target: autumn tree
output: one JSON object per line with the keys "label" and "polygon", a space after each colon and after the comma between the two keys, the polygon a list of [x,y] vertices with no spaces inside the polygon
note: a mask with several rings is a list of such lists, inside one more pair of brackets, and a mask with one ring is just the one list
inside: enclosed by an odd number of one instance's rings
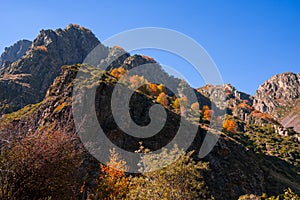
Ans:
{"label": "autumn tree", "polygon": [[167,106],[169,105],[168,95],[163,92],[161,93],[160,93],[156,100],[157,102],[166,107]]}
{"label": "autumn tree", "polygon": [[128,199],[161,199],[165,200],[190,199],[205,199],[207,196],[207,192],[200,172],[207,169],[206,163],[198,162],[197,164],[191,157],[191,153],[186,153],[176,146],[169,151],[163,148],[161,154],[148,153],[142,156],[140,164],[139,163],[141,175],[133,178],[130,183],[129,192],[127,196]]}
{"label": "autumn tree", "polygon": [[124,160],[122,160],[118,153],[113,149],[111,150],[110,151],[110,159],[108,163],[106,165],[102,164],[100,165],[101,169],[101,173],[98,180],[97,181],[97,190],[96,199],[112,200],[115,199],[124,199],[126,195],[128,192],[129,180],[126,176],[125,173],[128,169]]}
{"label": "autumn tree", "polygon": [[48,52],[48,50],[46,46],[42,45],[40,46],[36,46],[35,49],[45,52]]}
{"label": "autumn tree", "polygon": [[157,85],[158,84],[151,83],[149,84],[147,84],[147,91],[148,91],[150,95],[157,97],[160,93],[160,91]]}
{"label": "autumn tree", "polygon": [[160,83],[157,87],[160,93],[164,92],[165,94],[166,92],[166,90],[165,85],[161,84]]}
{"label": "autumn tree", "polygon": [[237,132],[237,125],[234,119],[225,119],[223,126],[224,129],[229,132],[233,133]]}
{"label": "autumn tree", "polygon": [[188,99],[187,96],[183,95],[180,99],[179,98],[181,106],[186,107],[187,107],[188,103]]}
{"label": "autumn tree", "polygon": [[213,111],[209,109],[210,108],[206,105],[204,105],[202,111],[203,115],[203,119],[206,120],[211,121],[211,120],[213,116]]}
{"label": "autumn tree", "polygon": [[128,74],[126,73],[129,72],[122,67],[118,67],[120,68],[116,68],[112,69],[111,74],[113,76],[117,78],[118,79],[120,79],[124,74]]}
{"label": "autumn tree", "polygon": [[176,98],[173,102],[173,103],[172,107],[176,110],[180,110],[180,102],[179,98]]}

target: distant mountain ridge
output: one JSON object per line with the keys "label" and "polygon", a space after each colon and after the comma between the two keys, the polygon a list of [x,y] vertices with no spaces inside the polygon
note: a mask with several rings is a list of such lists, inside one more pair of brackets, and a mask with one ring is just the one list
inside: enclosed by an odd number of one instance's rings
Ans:
{"label": "distant mountain ridge", "polygon": [[7,65],[10,63],[17,61],[20,58],[24,55],[30,46],[31,46],[32,42],[28,40],[19,40],[21,41],[17,41],[16,43],[9,47],[6,47],[0,57],[0,68],[2,68],[2,64],[3,65],[7,62],[8,62]]}

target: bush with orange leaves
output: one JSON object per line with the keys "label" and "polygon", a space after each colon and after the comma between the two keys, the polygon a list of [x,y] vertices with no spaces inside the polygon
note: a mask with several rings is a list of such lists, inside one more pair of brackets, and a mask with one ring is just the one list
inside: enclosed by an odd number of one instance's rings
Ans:
{"label": "bush with orange leaves", "polygon": [[168,95],[163,92],[161,93],[160,93],[156,100],[156,101],[165,107],[167,107],[169,104]]}
{"label": "bush with orange leaves", "polygon": [[175,97],[175,101],[174,99],[172,106],[175,110],[175,111],[182,110],[180,111],[186,110],[188,103],[188,99],[184,94],[182,97],[178,98],[175,96],[174,95],[173,100]]}
{"label": "bush with orange leaves", "polygon": [[156,97],[160,94],[161,91],[159,90],[158,85],[153,83],[149,83],[149,85],[148,83],[146,87],[148,92],[148,93],[153,96]]}
{"label": "bush with orange leaves", "polygon": [[100,165],[101,169],[101,173],[99,179],[97,180],[97,184],[96,199],[112,200],[113,199],[124,199],[129,189],[129,180],[126,176],[124,171],[128,169],[126,165],[126,162],[120,158],[119,154],[114,150],[116,149],[112,149],[111,151],[110,149],[110,159],[106,166],[102,164]]}
{"label": "bush with orange leaves", "polygon": [[113,76],[118,79],[120,79],[123,75],[128,73],[128,70],[126,70],[122,67],[118,67],[120,68],[116,68],[112,69],[111,74]]}
{"label": "bush with orange leaves", "polygon": [[133,75],[134,76],[130,76],[129,81],[129,88],[133,88],[135,89],[139,86],[143,86],[143,92],[146,92],[146,84],[148,83],[147,81],[143,76]]}
{"label": "bush with orange leaves", "polygon": [[36,46],[36,49],[44,52],[48,52],[48,50],[46,46],[42,45],[40,46]]}
{"label": "bush with orange leaves", "polygon": [[213,114],[213,110],[210,110],[208,106],[206,105],[204,105],[202,111],[203,115],[203,119],[209,121],[211,121],[214,113]]}
{"label": "bush with orange leaves", "polygon": [[257,110],[255,110],[251,112],[250,116],[251,116],[262,119],[275,124],[277,123],[275,119],[269,114],[267,113],[263,113]]}
{"label": "bush with orange leaves", "polygon": [[224,123],[223,124],[223,128],[227,131],[233,133],[237,132],[237,125],[234,119],[225,119]]}

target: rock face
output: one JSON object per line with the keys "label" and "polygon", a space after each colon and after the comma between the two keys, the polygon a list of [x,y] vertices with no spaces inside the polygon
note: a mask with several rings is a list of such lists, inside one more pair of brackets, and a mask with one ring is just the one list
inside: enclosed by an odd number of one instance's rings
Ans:
{"label": "rock face", "polygon": [[[254,107],[258,110],[276,115],[276,109],[281,106],[282,107],[286,106],[294,100],[300,97],[300,74],[288,73],[284,73],[282,74],[276,75],[271,78],[261,85],[254,96]],[[277,117],[281,117],[277,113]]]}
{"label": "rock face", "polygon": [[[233,107],[237,105],[242,102],[246,102],[247,104],[252,105],[253,99],[250,95],[239,91],[233,86],[230,84],[226,84],[224,85],[215,86],[211,85],[207,85],[203,87],[197,89],[197,91],[210,98],[212,95],[213,94],[218,90],[222,91],[226,96],[225,98],[226,104],[222,104],[225,105],[227,107]],[[221,105],[221,103],[220,103],[216,105]]]}
{"label": "rock face", "polygon": [[[61,66],[71,64],[82,63],[85,58],[89,53],[93,49],[100,43],[91,31],[77,25],[68,25],[65,29],[49,30],[42,30],[26,53],[22,58],[0,70],[0,113],[6,113],[17,110],[25,106],[25,105],[38,102],[42,100],[48,88],[61,71]],[[102,53],[98,60],[106,57],[108,53],[108,48],[100,45],[99,47]]]}
{"label": "rock face", "polygon": [[269,113],[277,119],[286,127],[294,126],[296,131],[300,131],[300,125],[299,111],[300,105],[299,100],[300,102],[300,74],[288,73],[283,73],[274,76],[261,85],[254,96],[254,101],[253,105],[255,109],[260,110],[258,111]]}
{"label": "rock face", "polygon": [[[300,133],[300,98],[298,98],[293,104],[294,106],[290,108],[288,108],[292,111],[290,112],[281,119],[281,122],[283,126],[287,128],[292,127],[293,127],[296,132]],[[299,137],[298,140],[299,141],[300,141]]]}
{"label": "rock face", "polygon": [[[6,65],[10,65],[8,64],[16,61],[24,55],[30,46],[31,46],[32,42],[28,40],[21,40],[9,47],[6,47],[0,57],[0,68],[2,68],[4,64]],[[4,63],[8,62],[7,63],[7,64]]]}
{"label": "rock face", "polygon": [[126,52],[123,48],[116,46],[115,46],[111,48],[110,47],[109,52],[107,58],[101,60],[98,68],[105,69],[109,70],[113,68],[117,68],[121,66],[128,57],[130,57],[130,54]]}

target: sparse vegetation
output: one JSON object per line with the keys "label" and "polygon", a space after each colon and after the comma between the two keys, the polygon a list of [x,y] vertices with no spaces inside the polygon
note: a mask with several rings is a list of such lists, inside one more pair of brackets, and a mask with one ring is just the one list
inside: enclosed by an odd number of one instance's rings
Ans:
{"label": "sparse vegetation", "polygon": [[260,195],[262,196],[252,195],[254,194],[240,196],[238,200],[299,200],[299,196],[293,192],[290,188],[287,189],[283,192],[285,193],[275,196],[271,196],[269,197],[265,194]]}

